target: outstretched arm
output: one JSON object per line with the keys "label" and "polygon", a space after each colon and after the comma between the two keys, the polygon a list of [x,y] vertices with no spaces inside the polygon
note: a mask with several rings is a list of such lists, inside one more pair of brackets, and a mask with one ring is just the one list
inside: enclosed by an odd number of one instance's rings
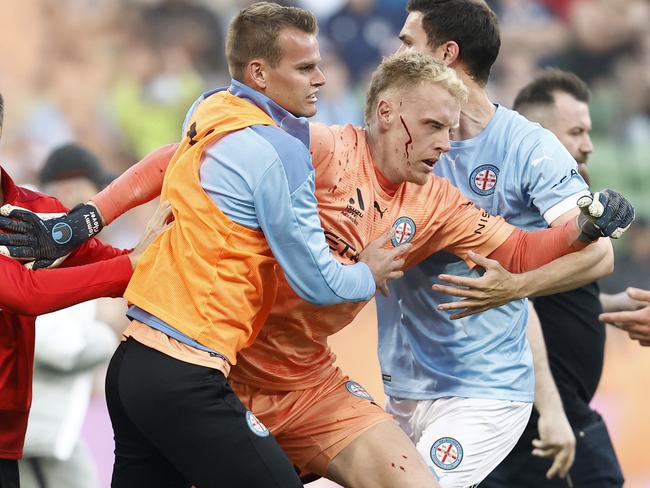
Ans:
{"label": "outstretched arm", "polygon": [[[554,294],[574,289],[585,285],[605,276],[613,271],[614,259],[612,244],[608,238],[600,238],[591,245],[577,252],[566,255],[538,268],[512,277],[512,285],[520,291],[508,290],[503,290],[513,298],[520,298],[526,296],[538,296]],[[556,227],[562,225],[571,219],[575,219],[579,212],[577,208],[566,213],[551,223],[551,227]]]}
{"label": "outstretched arm", "polygon": [[600,314],[599,319],[604,322],[609,323],[627,332],[631,339],[639,341],[640,345],[645,346],[650,346],[650,291],[634,288],[628,288],[626,292],[630,299],[645,304],[643,308],[632,311],[611,312]]}
{"label": "outstretched arm", "polygon": [[[140,255],[155,238],[169,227],[167,221],[171,213],[171,206],[167,203],[162,203],[151,218],[140,241],[130,254],[119,254],[114,257],[74,267],[46,270],[30,270],[15,260],[0,255],[0,308],[17,314],[34,316],[55,311],[92,299],[103,297],[118,297],[122,295],[131,277],[134,268]],[[119,252],[109,246],[102,253]],[[91,250],[86,258],[96,252]],[[83,253],[78,259],[84,259]]]}
{"label": "outstretched arm", "polygon": [[75,207],[67,215],[41,214],[9,205],[0,208],[0,228],[10,232],[0,234],[0,254],[18,259],[30,261],[37,260],[35,268],[50,266],[88,240],[100,232],[102,228],[127,211],[151,200],[160,194],[166,168],[177,147],[177,144],[169,144],[154,151],[119,177],[89,202]]}
{"label": "outstretched arm", "polygon": [[160,195],[166,169],[179,144],[168,144],[150,153],[126,171],[99,193],[91,199],[91,202],[100,212],[104,225],[108,225],[119,216],[134,208],[150,201]]}
{"label": "outstretched arm", "polygon": [[132,274],[132,266],[128,255],[123,255],[111,259],[77,267],[48,270],[30,271],[17,261],[4,257],[0,257],[0,282],[4,283],[0,288],[0,307],[16,314],[34,316],[65,308],[84,301],[101,297],[118,297],[122,295]]}
{"label": "outstretched arm", "polygon": [[[439,305],[442,310],[464,309],[450,318],[455,319],[481,312],[523,297],[551,294],[572,289],[593,281],[610,272],[613,265],[613,252],[609,240],[601,238],[591,245],[585,247],[577,252],[564,255],[556,255],[552,261],[548,259],[553,250],[554,243],[547,244],[537,243],[531,247],[519,245],[518,251],[509,240],[491,254],[489,259],[478,255],[469,256],[487,271],[479,278],[467,278],[441,274],[440,279],[456,286],[434,285],[435,290],[449,295],[463,297],[464,300]],[[633,208],[626,202],[620,207],[630,214],[618,224],[609,222],[609,217],[618,220],[617,212],[603,212],[596,208],[602,229],[616,229],[611,236],[619,236],[629,225],[633,216]],[[552,232],[573,224],[577,210],[566,214],[554,222]],[[597,239],[597,235],[590,226],[587,231],[593,239]],[[529,233],[527,239],[534,238],[534,234],[545,231]],[[585,240],[584,230],[581,240]],[[582,226],[586,221],[581,218]],[[623,198],[616,194],[616,199]]]}

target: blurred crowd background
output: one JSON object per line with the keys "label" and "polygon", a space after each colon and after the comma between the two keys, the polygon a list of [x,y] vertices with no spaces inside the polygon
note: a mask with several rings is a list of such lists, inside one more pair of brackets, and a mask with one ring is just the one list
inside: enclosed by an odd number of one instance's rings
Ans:
{"label": "blurred crowd background", "polygon": [[[96,154],[109,173],[118,174],[156,147],[179,139],[181,124],[188,106],[203,90],[230,82],[224,58],[224,34],[229,20],[237,10],[253,2],[242,0],[25,0],[5,2],[0,24],[0,91],[5,99],[5,120],[0,149],[0,162],[20,184],[38,185],[38,173],[50,151],[63,144],[76,141]],[[557,66],[577,73],[588,82],[593,92],[591,107],[595,151],[588,162],[595,188],[612,187],[631,197],[641,218],[616,247],[616,272],[601,283],[605,292],[619,292],[629,285],[650,289],[650,141],[650,0],[488,0],[499,16],[503,46],[488,89],[493,100],[510,107],[516,93],[543,66]],[[382,56],[392,53],[398,45],[397,34],[404,20],[406,0],[297,0],[280,2],[312,9],[319,17],[323,70],[329,82],[321,91],[317,119],[329,123],[362,123],[364,93],[370,74]],[[650,420],[647,406],[650,399],[650,352],[617,331],[610,330],[605,371],[596,404],[607,419],[630,488],[650,487],[647,445],[650,440]],[[92,403],[84,431],[106,484],[106,459],[110,460],[112,445],[101,398]],[[133,211],[102,234],[108,242],[125,247],[135,244],[150,210],[151,206]],[[118,332],[124,325],[124,304],[101,303],[101,316]]]}

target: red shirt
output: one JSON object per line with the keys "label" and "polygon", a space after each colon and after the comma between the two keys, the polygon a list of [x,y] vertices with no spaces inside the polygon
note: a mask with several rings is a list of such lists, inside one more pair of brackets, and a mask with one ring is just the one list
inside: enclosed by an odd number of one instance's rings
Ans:
{"label": "red shirt", "polygon": [[[31,399],[35,333],[35,316],[70,306],[87,300],[105,296],[117,297],[122,295],[132,273],[132,266],[124,251],[103,244],[94,238],[71,254],[63,264],[65,269],[30,271],[17,261],[0,256],[0,459],[16,459],[21,458]],[[5,203],[22,207],[38,212],[67,212],[66,208],[55,198],[16,186],[6,172],[0,167]],[[85,266],[72,268],[87,263],[93,263]]]}

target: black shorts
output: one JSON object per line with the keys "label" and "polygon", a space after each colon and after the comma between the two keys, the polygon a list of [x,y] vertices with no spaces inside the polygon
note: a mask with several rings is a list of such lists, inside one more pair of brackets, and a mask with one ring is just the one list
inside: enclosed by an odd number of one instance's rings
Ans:
{"label": "black shorts", "polygon": [[[594,422],[583,428],[575,431],[576,441],[576,454],[574,463],[569,473],[573,488],[621,488],[625,481],[605,424],[599,415]],[[570,486],[567,480],[556,477],[548,481],[545,476],[552,464],[551,460],[532,456],[532,441],[537,435],[537,430],[529,425],[513,450],[508,456],[478,487],[483,488],[566,488]]]}
{"label": "black shorts", "polygon": [[0,488],[19,488],[20,484],[19,482],[19,478],[18,461],[14,459],[0,459]]}
{"label": "black shorts", "polygon": [[148,347],[131,338],[119,345],[110,363],[106,380],[106,398],[115,436],[115,462],[112,481],[112,487],[189,487],[195,485],[201,488],[290,488],[303,486],[286,456],[270,433],[242,404],[220,371],[180,361]]}

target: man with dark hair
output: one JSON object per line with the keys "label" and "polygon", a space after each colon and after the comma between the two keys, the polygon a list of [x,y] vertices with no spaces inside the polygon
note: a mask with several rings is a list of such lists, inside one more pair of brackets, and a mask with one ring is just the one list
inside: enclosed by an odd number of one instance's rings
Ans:
{"label": "man with dark hair", "polygon": [[[539,318],[548,355],[548,362],[568,419],[577,439],[574,462],[569,474],[575,487],[622,487],[624,479],[604,421],[589,405],[595,393],[602,372],[606,331],[599,319],[602,308],[599,298],[598,284],[593,282],[576,289],[554,295],[539,297],[534,300],[534,308]],[[590,138],[591,124],[588,105],[590,94],[587,85],[575,74],[548,68],[518,92],[513,108],[529,119],[552,131],[577,161],[580,173],[589,182],[585,164],[593,148]],[[505,460],[497,467],[483,484],[488,487],[566,487],[564,481],[547,479],[545,475],[550,466],[549,462],[531,454],[531,444],[539,435],[537,427],[538,417],[534,412],[520,440]]]}
{"label": "man with dark hair", "polygon": [[[569,424],[554,421],[563,415],[559,396],[534,394],[553,389],[551,375],[540,371],[535,382],[532,356],[543,357],[541,333],[526,337],[527,305],[523,297],[543,293],[551,293],[583,285],[611,271],[614,256],[608,239],[600,239],[596,244],[580,252],[508,281],[501,279],[502,268],[492,260],[478,256],[472,260],[487,270],[483,275],[447,253],[439,253],[406,271],[405,278],[389,283],[390,297],[378,296],[379,352],[384,388],[389,398],[385,408],[396,417],[440,479],[441,487],[466,487],[480,482],[512,450],[528,421],[535,397],[542,417],[541,446],[559,460],[554,469],[564,475],[569,466],[573,437]],[[561,226],[578,215],[577,201],[589,191],[572,157],[551,133],[510,110],[490,102],[485,87],[501,44],[496,16],[483,0],[411,0],[407,6],[408,16],[400,34],[403,49],[413,49],[430,54],[456,71],[469,89],[469,99],[461,108],[460,126],[454,133],[450,150],[433,169],[435,174],[446,177],[477,205],[521,227],[532,229]],[[449,294],[466,298],[447,304]],[[439,284],[441,278],[462,288]],[[446,311],[462,309],[450,318]],[[465,284],[479,289],[464,289]]]}
{"label": "man with dark hair", "polygon": [[513,109],[532,121],[537,122],[555,134],[577,162],[580,174],[589,185],[590,180],[586,166],[587,160],[593,149],[590,137],[591,124],[588,105],[590,98],[590,91],[586,83],[575,74],[557,69],[549,68],[540,73],[534,80],[520,90],[515,99]]}
{"label": "man with dark hair", "polygon": [[[28,269],[19,262],[0,254],[0,362],[2,369],[0,380],[0,487],[5,488],[15,488],[19,486],[18,465],[17,460],[21,459],[31,401],[32,376],[34,359],[35,317],[88,300],[105,296],[120,297],[127,285],[138,257],[161,228],[168,213],[158,211],[151,223],[156,223],[152,229],[148,228],[142,240],[131,253],[105,245],[94,239],[88,241],[71,254],[65,263],[68,268],[34,271]],[[4,169],[0,166],[0,204],[11,204],[36,212],[59,213],[67,211],[66,207],[54,198],[15,185]],[[3,226],[20,232],[25,230],[20,223],[6,221],[3,216]],[[4,102],[0,94],[0,133],[2,129]]]}
{"label": "man with dark hair", "polygon": [[[453,40],[459,48],[456,62],[462,62],[465,67],[464,72],[477,85],[484,88],[487,84],[492,66],[496,60],[499,52],[501,43],[497,16],[483,0],[410,0],[407,6],[411,23],[418,19],[431,49],[437,48],[443,45],[446,41]],[[410,46],[416,41],[410,37],[411,30],[406,33],[403,29],[400,38],[406,47]],[[405,28],[409,22],[408,18]]]}

